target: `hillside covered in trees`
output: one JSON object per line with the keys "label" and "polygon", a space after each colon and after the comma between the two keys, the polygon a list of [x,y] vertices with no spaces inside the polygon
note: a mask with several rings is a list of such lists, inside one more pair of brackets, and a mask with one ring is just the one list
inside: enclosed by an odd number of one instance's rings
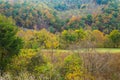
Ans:
{"label": "hillside covered in trees", "polygon": [[[110,30],[119,29],[120,17],[119,11],[119,0],[9,0],[3,1],[5,0],[1,1],[0,2],[0,13],[8,17],[12,17],[16,22],[17,26],[24,27],[22,28],[37,29],[45,28],[48,30],[52,32],[57,32],[61,31],[65,29],[74,29],[90,27],[92,29],[97,29],[101,31],[106,33],[110,33],[112,31]],[[113,23],[115,24],[112,24]]]}

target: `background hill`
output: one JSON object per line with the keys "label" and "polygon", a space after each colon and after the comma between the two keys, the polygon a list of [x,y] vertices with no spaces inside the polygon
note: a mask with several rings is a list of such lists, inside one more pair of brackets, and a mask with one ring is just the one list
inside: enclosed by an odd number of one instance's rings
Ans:
{"label": "background hill", "polygon": [[[119,29],[119,27],[117,27],[119,24],[119,0],[1,0],[0,3],[0,13],[8,17],[12,17],[16,22],[17,25],[21,27],[33,29],[38,29],[45,28],[53,32],[61,31],[65,29],[69,29],[80,28],[80,27],[85,28],[86,26],[90,26],[93,29],[98,29],[103,32],[108,33],[113,29]],[[114,24],[112,23],[110,22],[114,22]],[[101,19],[98,18],[102,17],[101,18]],[[106,30],[109,29],[111,30]],[[102,25],[101,23],[102,21]]]}

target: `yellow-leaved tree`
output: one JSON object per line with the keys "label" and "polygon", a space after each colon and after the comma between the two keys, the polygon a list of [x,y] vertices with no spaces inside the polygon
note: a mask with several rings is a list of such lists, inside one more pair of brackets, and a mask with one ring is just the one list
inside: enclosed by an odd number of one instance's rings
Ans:
{"label": "yellow-leaved tree", "polygon": [[93,30],[93,32],[92,33],[95,41],[96,47],[103,47],[103,42],[104,44],[105,38],[104,33],[98,30]]}
{"label": "yellow-leaved tree", "polygon": [[24,48],[33,48],[33,42],[31,41],[33,38],[36,32],[35,30],[25,29],[27,30],[23,29],[19,29],[18,33],[16,34],[24,40]]}
{"label": "yellow-leaved tree", "polygon": [[80,58],[79,54],[75,54],[77,53],[73,54],[72,54],[66,57],[64,61],[64,63],[61,69],[60,70],[61,75],[63,79],[64,80],[90,80],[88,79],[93,80],[95,79],[90,75],[87,73],[86,72],[84,67],[83,69],[83,63],[81,57]]}
{"label": "yellow-leaved tree", "polygon": [[59,42],[58,38],[55,34],[51,33],[45,29],[43,29],[37,32],[36,33],[34,39],[34,41],[36,41],[38,46],[44,48],[50,49],[54,49],[58,47],[59,46]]}

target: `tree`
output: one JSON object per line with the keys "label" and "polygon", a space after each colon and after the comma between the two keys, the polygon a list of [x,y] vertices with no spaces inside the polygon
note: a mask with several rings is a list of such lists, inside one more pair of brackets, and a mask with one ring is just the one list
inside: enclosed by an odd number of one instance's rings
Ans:
{"label": "tree", "polygon": [[120,44],[120,31],[116,30],[114,30],[110,33],[109,38],[113,44],[114,49],[115,48],[118,48]]}
{"label": "tree", "polygon": [[58,38],[55,34],[51,33],[45,29],[43,29],[41,30],[36,32],[35,36],[34,37],[33,42],[34,42],[38,43],[35,45],[39,45],[37,46],[40,47],[50,49],[54,49],[58,47],[59,45],[59,43]]}
{"label": "tree", "polygon": [[77,36],[78,41],[83,40],[85,39],[86,35],[85,31],[81,28],[82,29],[76,30],[75,31],[75,32]]}
{"label": "tree", "polygon": [[79,56],[82,56],[76,53],[75,53],[73,54],[72,54],[68,56],[64,59],[64,63],[60,69],[61,76],[63,79],[64,80],[90,80],[88,79],[93,80],[94,80],[92,76],[87,73],[86,72],[84,66],[83,68],[83,63],[81,57]]}
{"label": "tree", "polygon": [[81,44],[81,42],[85,40],[86,34],[85,32],[82,28],[80,29],[73,30],[69,29],[71,30],[66,30],[62,31],[60,39],[62,40],[59,42],[63,43],[60,45],[63,46],[65,48],[72,48],[74,47],[72,46],[77,47]]}
{"label": "tree", "polygon": [[[101,5],[101,4],[107,4],[109,2],[109,0],[96,0],[96,2],[98,4]],[[111,1],[111,0],[110,1]]]}
{"label": "tree", "polygon": [[82,62],[80,58],[77,54],[73,54],[75,55],[71,55],[67,56],[64,60],[64,63],[60,70],[60,73],[63,73],[61,75],[63,78],[67,78],[64,80],[76,80],[76,78],[77,78],[81,79],[79,78],[83,76],[82,67]]}
{"label": "tree", "polygon": [[100,32],[102,31],[97,30],[93,30],[92,34],[95,40],[96,46],[97,47],[102,47],[105,39],[104,33]]}
{"label": "tree", "polygon": [[34,44],[31,40],[35,35],[36,30],[35,32],[35,30],[27,29],[19,29],[19,31],[17,33],[18,36],[24,40],[24,44],[23,48],[26,49],[30,48],[35,49],[37,47],[33,45],[36,43],[34,41]]}
{"label": "tree", "polygon": [[18,54],[19,51],[22,47],[22,40],[16,36],[16,34],[18,30],[13,21],[11,18],[7,18],[4,16],[0,15],[0,65],[1,77],[3,73],[4,72],[7,65],[10,60],[10,58],[13,58],[11,57],[15,55]]}
{"label": "tree", "polygon": [[70,30],[64,30],[62,33],[62,37],[64,41],[65,39],[66,43],[72,43],[76,41],[77,40],[77,36],[75,32],[76,31]]}

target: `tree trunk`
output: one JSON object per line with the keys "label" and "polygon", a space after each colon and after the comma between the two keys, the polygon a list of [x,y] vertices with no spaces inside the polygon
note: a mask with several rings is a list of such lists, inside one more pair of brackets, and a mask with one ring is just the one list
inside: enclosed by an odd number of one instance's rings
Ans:
{"label": "tree trunk", "polygon": [[1,55],[0,59],[1,57],[0,61],[1,59],[0,64],[0,75],[3,76],[3,53],[1,51]]}

